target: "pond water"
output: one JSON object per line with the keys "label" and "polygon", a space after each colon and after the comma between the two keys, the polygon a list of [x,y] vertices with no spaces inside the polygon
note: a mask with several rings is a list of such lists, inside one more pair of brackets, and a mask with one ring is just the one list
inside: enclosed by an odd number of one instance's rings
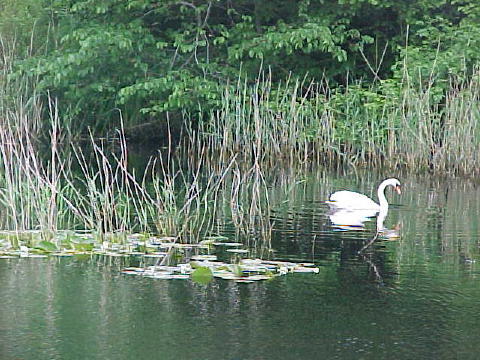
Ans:
{"label": "pond water", "polygon": [[[477,358],[480,348],[480,313],[479,309],[480,287],[479,221],[480,187],[466,180],[438,179],[427,176],[398,176],[403,183],[402,196],[387,192],[392,205],[383,225],[390,231],[370,244],[376,233],[376,219],[367,220],[363,229],[343,231],[331,223],[325,203],[329,193],[341,189],[352,189],[374,197],[376,187],[385,174],[358,174],[347,171],[343,173],[278,174],[270,183],[271,259],[314,262],[321,270],[318,274],[289,274],[266,281],[246,284],[216,279],[204,286],[185,280],[162,280],[121,274],[125,259],[93,257],[18,259],[0,259],[0,359],[297,359],[301,358],[344,359]],[[237,241],[233,227],[227,221],[218,228],[219,232]]]}

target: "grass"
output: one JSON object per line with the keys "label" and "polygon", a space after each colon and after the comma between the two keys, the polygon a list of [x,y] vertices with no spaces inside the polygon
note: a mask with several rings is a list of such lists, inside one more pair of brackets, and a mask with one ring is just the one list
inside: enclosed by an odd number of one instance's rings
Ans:
{"label": "grass", "polygon": [[[5,101],[1,106],[0,143],[0,198],[1,228],[19,233],[36,230],[40,235],[39,240],[56,239],[55,234],[62,230],[80,230],[95,233],[98,241],[126,242],[126,234],[139,233],[171,236],[181,242],[197,242],[204,236],[213,232],[219,194],[231,194],[229,202],[235,209],[235,219],[243,219],[238,226],[244,228],[246,219],[261,218],[263,214],[259,203],[261,176],[260,169],[244,171],[233,156],[223,163],[215,163],[204,157],[200,156],[185,163],[182,158],[177,157],[171,144],[165,151],[151,158],[147,166],[140,172],[130,166],[127,142],[123,130],[119,130],[114,144],[101,139],[97,140],[91,134],[88,143],[68,143],[54,99],[47,98],[49,122],[38,128],[44,114],[43,103],[36,97],[19,96],[15,101],[15,106]],[[12,99],[17,87],[4,76],[2,80],[3,99]],[[249,217],[240,214],[242,207],[233,205],[240,201],[238,190],[242,187],[242,202],[247,194],[251,194],[252,202],[245,209]],[[233,174],[241,179],[235,186],[237,190],[226,193],[227,183]],[[49,145],[38,141],[48,132]],[[253,177],[255,186],[250,189],[246,184]],[[199,153],[207,153],[206,148]]]}
{"label": "grass", "polygon": [[269,74],[259,77],[253,85],[240,80],[233,86],[226,86],[221,108],[202,120],[198,130],[190,130],[189,152],[194,153],[197,147],[207,148],[211,155],[221,159],[236,155],[245,162],[258,163],[271,167],[280,161],[285,165],[315,163],[321,165],[350,164],[355,166],[382,167],[393,169],[426,170],[444,174],[476,175],[479,171],[480,130],[479,121],[479,71],[477,70],[467,81],[451,81],[446,91],[432,85],[420,86],[427,81],[418,78],[415,82],[406,76],[403,80],[393,84],[387,81],[367,86],[363,83],[350,84],[343,88],[331,89],[327,82],[309,83],[288,79],[284,84],[274,85]]}
{"label": "grass", "polygon": [[[187,163],[176,155],[171,142],[166,150],[151,158],[146,167],[140,171],[131,167],[129,163],[129,151],[123,129],[119,129],[117,136],[113,143],[103,139],[96,139],[92,133],[86,143],[69,143],[68,129],[62,128],[62,120],[54,100],[50,96],[42,100],[29,92],[34,85],[24,86],[24,93],[19,93],[19,83],[11,83],[6,72],[1,78],[2,103],[0,110],[1,121],[0,126],[0,229],[12,231],[17,235],[8,236],[12,245],[17,248],[23,244],[34,245],[30,237],[28,241],[22,240],[23,234],[39,234],[38,241],[54,240],[59,248],[63,243],[56,234],[65,230],[80,230],[95,234],[96,242],[126,242],[129,234],[138,233],[170,236],[181,242],[195,243],[207,234],[214,233],[214,228],[219,194],[226,195],[224,191],[233,171],[242,178],[242,188],[250,175],[244,175],[234,155],[222,163],[215,163],[204,157],[190,158]],[[247,210],[251,219],[260,209],[257,198],[260,191],[258,185],[252,192],[254,200]],[[239,200],[232,191],[229,203],[233,204]],[[240,217],[238,210],[241,206],[236,206],[235,216]],[[49,139],[49,144],[41,142],[45,137]],[[48,123],[42,118],[48,113]],[[207,153],[205,148],[200,153]]]}

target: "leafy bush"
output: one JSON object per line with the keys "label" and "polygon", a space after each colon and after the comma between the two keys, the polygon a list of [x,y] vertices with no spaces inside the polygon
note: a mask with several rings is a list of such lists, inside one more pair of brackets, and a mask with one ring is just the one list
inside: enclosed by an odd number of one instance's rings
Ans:
{"label": "leafy bush", "polygon": [[[429,88],[433,103],[441,103],[451,77],[468,77],[479,56],[476,50],[480,36],[480,6],[476,0],[451,1],[445,0],[424,0],[413,2],[390,0],[341,0],[326,2],[318,0],[272,1],[246,0],[231,1],[223,0],[162,0],[55,0],[40,2],[32,8],[29,29],[38,21],[39,33],[49,34],[49,46],[43,54],[37,52],[19,64],[17,74],[38,77],[40,89],[58,98],[65,117],[73,119],[75,127],[80,130],[88,125],[100,131],[116,126],[119,109],[128,125],[161,119],[164,112],[206,113],[221,106],[221,95],[227,85],[235,82],[242,73],[253,83],[261,69],[269,69],[275,82],[280,82],[292,75],[328,81],[331,88],[351,86],[352,79],[366,81],[369,92],[365,98],[367,107],[378,107],[384,97],[382,87],[377,95],[370,83],[391,80],[401,88],[407,68],[408,80]],[[17,4],[11,1],[6,6],[23,15],[34,1],[23,0]]]}

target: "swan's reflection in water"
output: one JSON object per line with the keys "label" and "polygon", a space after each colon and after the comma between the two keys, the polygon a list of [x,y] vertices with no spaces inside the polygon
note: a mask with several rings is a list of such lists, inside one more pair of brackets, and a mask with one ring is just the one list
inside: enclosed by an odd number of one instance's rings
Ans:
{"label": "swan's reflection in water", "polygon": [[[372,249],[374,249],[370,246],[379,240],[395,240],[400,238],[400,231],[401,225],[400,223],[396,224],[392,229],[384,227],[384,222],[388,214],[388,209],[381,209],[377,217],[376,230],[375,234],[371,240],[367,241],[364,245],[358,252],[358,256],[365,262],[369,265],[371,270],[375,277],[376,282],[383,285],[383,278],[379,269],[373,258],[374,251]],[[369,249],[372,251],[368,251]]]}
{"label": "swan's reflection in water", "polygon": [[393,228],[387,228],[384,224],[388,214],[388,208],[382,208],[379,212],[372,210],[359,210],[331,208],[327,214],[333,226],[336,230],[346,231],[351,230],[365,230],[365,223],[372,220],[376,217],[376,230],[372,238],[364,243],[364,244],[357,254],[364,262],[368,264],[377,283],[383,284],[383,279],[380,270],[374,260],[374,253],[372,245],[377,241],[382,240],[395,240],[400,238],[400,224],[396,224]]}
{"label": "swan's reflection in water", "polygon": [[332,224],[335,229],[344,231],[349,230],[364,230],[365,226],[365,222],[371,221],[376,215],[378,211],[366,209],[368,210],[343,209],[339,208],[332,208],[327,214]]}
{"label": "swan's reflection in water", "polygon": [[327,215],[333,227],[337,230],[343,231],[356,230],[356,231],[365,229],[365,223],[371,221],[376,217],[376,236],[379,237],[392,239],[400,237],[400,224],[398,224],[394,227],[390,229],[384,226],[384,222],[388,214],[388,209],[382,209],[378,212],[370,209],[349,209],[331,208]]}
{"label": "swan's reflection in water", "polygon": [[400,233],[401,225],[400,223],[396,224],[393,228],[387,228],[384,226],[384,222],[388,214],[388,209],[384,210],[381,210],[378,215],[377,218],[377,222],[376,226],[377,236],[386,239],[396,239],[400,237]]}

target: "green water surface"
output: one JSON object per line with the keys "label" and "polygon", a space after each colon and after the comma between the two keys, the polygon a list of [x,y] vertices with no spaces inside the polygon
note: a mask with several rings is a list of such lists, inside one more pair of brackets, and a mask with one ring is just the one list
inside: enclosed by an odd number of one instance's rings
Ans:
{"label": "green water surface", "polygon": [[[365,193],[375,198],[375,189],[383,174],[358,176],[350,172],[332,175],[317,172],[306,175],[280,175],[270,182],[271,221],[273,225],[270,258],[297,261],[313,261],[320,269],[320,274],[290,274],[267,281],[247,284],[216,279],[207,285],[196,284],[188,280],[161,280],[120,274],[126,260],[95,257],[28,259],[0,259],[0,358],[5,360],[24,359],[452,359],[477,359],[480,353],[480,295],[479,215],[480,186],[465,180],[440,180],[430,177],[398,176],[403,184],[403,195],[387,194],[392,203],[385,225],[388,229],[399,229],[400,238],[379,239],[364,251],[358,252],[375,234],[375,219],[369,220],[361,231],[340,231],[329,222],[327,205],[323,202],[332,191],[348,188]],[[236,241],[233,226],[226,221],[217,230]]]}

